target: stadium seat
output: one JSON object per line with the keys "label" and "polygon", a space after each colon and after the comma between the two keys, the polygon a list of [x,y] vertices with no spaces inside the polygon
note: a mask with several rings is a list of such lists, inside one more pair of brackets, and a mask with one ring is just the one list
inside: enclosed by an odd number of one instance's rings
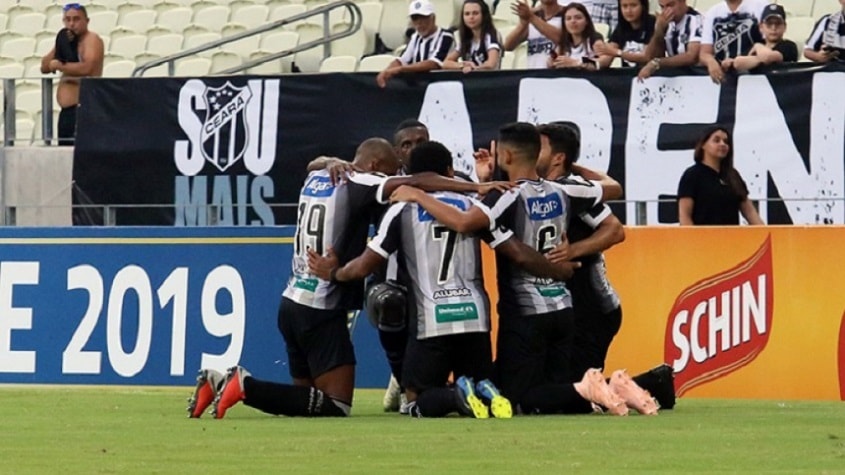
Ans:
{"label": "stadium seat", "polygon": [[515,56],[514,52],[507,52],[501,57],[500,64],[500,69],[505,70],[510,70],[514,69],[514,64]]}
{"label": "stadium seat", "polygon": [[23,36],[32,36],[43,29],[46,23],[46,17],[43,13],[35,12],[31,12],[16,16],[10,19],[8,25],[8,30]]}
{"label": "stadium seat", "polygon": [[111,62],[105,65],[103,69],[103,77],[110,77],[115,78],[126,77],[130,77],[136,66],[135,60],[122,60]]}
{"label": "stadium seat", "polygon": [[228,22],[221,30],[221,36],[225,38],[226,37],[234,36],[234,35],[245,32],[249,29],[246,25],[238,23]]}
{"label": "stadium seat", "polygon": [[[162,17],[167,15],[162,15],[163,12],[169,12],[181,7],[186,7],[186,5],[179,3],[174,0],[160,0],[153,5],[153,9]],[[193,12],[190,8],[187,9],[191,10]]]}
{"label": "stadium seat", "polygon": [[0,79],[15,78],[23,78],[25,69],[23,65],[19,63],[8,63],[0,65]]}
{"label": "stadium seat", "polygon": [[63,17],[61,13],[48,13],[46,23],[45,28],[54,32],[56,32],[63,28]]}
{"label": "stadium seat", "polygon": [[383,7],[381,2],[367,1],[357,4],[362,13],[362,28],[365,33],[366,42],[365,49],[365,53],[373,53],[375,48],[375,38],[381,27]]}
{"label": "stadium seat", "polygon": [[253,35],[239,40],[222,45],[221,48],[224,51],[236,54],[244,58],[248,58],[251,54],[259,49],[261,38],[259,35]]}
{"label": "stadium seat", "polygon": [[805,16],[810,17],[812,14],[813,1],[805,0],[778,0],[777,3],[783,6],[787,14],[788,18]]}
{"label": "stadium seat", "polygon": [[119,14],[115,11],[97,11],[99,12],[89,13],[89,26],[91,30],[100,33],[106,34],[116,27],[117,25]]}
{"label": "stadium seat", "polygon": [[164,57],[181,51],[184,40],[183,36],[178,33],[171,33],[150,38],[149,38],[146,52],[154,55],[158,55]]}
{"label": "stadium seat", "polygon": [[136,66],[140,66],[159,59],[161,58],[161,56],[153,53],[148,52],[144,52],[135,56],[134,59]]}
{"label": "stadium seat", "polygon": [[1,12],[0,13],[0,31],[6,31],[7,29],[8,21],[8,17],[5,13]]}
{"label": "stadium seat", "polygon": [[611,33],[609,25],[604,23],[595,23],[594,26],[597,33],[601,34],[606,42],[609,38]]}
{"label": "stadium seat", "polygon": [[[220,33],[209,32],[194,35],[189,37],[185,37],[183,45],[183,50],[188,50],[221,39],[222,37]],[[210,56],[219,50],[215,49],[211,49],[198,53],[200,56]]]}
{"label": "stadium seat", "polygon": [[[324,58],[324,49],[323,44],[297,53],[293,61],[302,72],[317,72],[321,63]],[[309,23],[303,23],[296,26],[296,31],[299,35],[299,44],[301,45],[324,38],[325,34],[322,26]]]}
{"label": "stadium seat", "polygon": [[[458,26],[460,18],[457,14],[457,8],[453,0],[432,0],[435,10],[437,24],[443,28],[450,28]],[[406,18],[407,16],[407,10],[406,12]]]}
{"label": "stadium seat", "polygon": [[[367,52],[372,52],[366,50],[367,43],[365,31],[361,28],[350,36],[345,37],[331,42],[331,55],[336,56],[352,56],[356,58],[361,58]],[[351,25],[345,22],[338,22],[332,26],[332,34],[343,32],[349,29]]]}
{"label": "stadium seat", "polygon": [[233,23],[239,23],[244,25],[250,29],[265,25],[270,14],[270,10],[267,6],[254,4],[237,9],[232,11],[230,22]]}
{"label": "stadium seat", "polygon": [[216,32],[220,32],[225,25],[229,22],[229,10],[227,7],[220,5],[213,5],[198,9],[194,9],[194,15],[192,21],[195,24],[201,25],[211,31]]}
{"label": "stadium seat", "polygon": [[153,11],[150,4],[150,8],[143,4],[136,1],[130,0],[125,0],[120,2],[116,8],[120,19],[118,23],[122,24],[124,19],[127,14],[134,11],[147,10]]}
{"label": "stadium seat", "polygon": [[185,28],[191,23],[191,19],[193,15],[193,11],[189,8],[185,7],[176,7],[166,11],[166,14],[163,15],[159,13],[157,17],[157,24],[165,27],[175,33],[182,33]]}
{"label": "stadium seat", "polygon": [[[285,18],[289,18],[306,12],[307,10],[305,6],[301,4],[285,4],[272,9],[269,18],[269,22],[274,22]],[[297,23],[288,24],[283,27],[284,28],[291,31],[295,31]]]}
{"label": "stadium seat", "polygon": [[212,63],[211,66],[211,71],[216,73],[231,68],[241,65],[243,62],[242,57],[234,53],[223,51],[216,51],[211,58]]}
{"label": "stadium seat", "polygon": [[500,2],[498,7],[493,15],[493,19],[494,25],[498,31],[502,31],[505,29],[512,27],[518,23],[519,19],[511,10],[509,4],[504,2]]}
{"label": "stadium seat", "polygon": [[382,0],[383,8],[380,35],[384,43],[390,48],[395,49],[406,42],[405,33],[410,25],[408,13],[408,0]]}
{"label": "stadium seat", "polygon": [[[300,43],[299,35],[295,32],[285,31],[278,31],[262,37],[259,49],[249,57],[251,60],[267,55],[293,49]],[[288,56],[276,61],[272,61],[251,69],[250,72],[257,74],[277,74],[283,72],[291,72],[291,65],[293,61],[293,56]]]}
{"label": "stadium seat", "polygon": [[9,7],[5,12],[9,20],[9,24],[18,16],[35,12],[35,10],[30,6],[26,4],[22,4],[18,3]]}
{"label": "stadium seat", "polygon": [[715,5],[725,0],[696,0],[695,9],[702,14],[706,14],[709,9]]}
{"label": "stadium seat", "polygon": [[149,30],[152,26],[156,24],[157,14],[154,10],[137,10],[126,13],[121,22],[121,26],[142,34]]}
{"label": "stadium seat", "polygon": [[182,77],[201,77],[209,74],[211,67],[211,59],[200,57],[181,60],[176,63],[175,70],[175,76]]}
{"label": "stadium seat", "polygon": [[110,46],[109,52],[124,58],[133,58],[137,55],[146,51],[148,37],[146,36],[137,34],[135,35],[123,36],[112,40]]}
{"label": "stadium seat", "polygon": [[0,56],[13,59],[21,63],[25,57],[32,56],[35,51],[36,40],[33,38],[28,38],[24,37],[20,38],[5,39],[0,42]]}
{"label": "stadium seat", "polygon": [[361,72],[379,72],[386,68],[396,57],[388,54],[381,54],[364,57],[361,60],[356,71]]}
{"label": "stadium seat", "polygon": [[22,145],[30,145],[33,140],[33,136],[35,129],[35,122],[30,118],[16,118],[16,125],[15,142]]}
{"label": "stadium seat", "polygon": [[57,16],[61,18],[63,11],[63,4],[56,3],[52,3],[43,10],[40,10],[49,18],[47,19]]}
{"label": "stadium seat", "polygon": [[354,56],[331,56],[328,58],[324,59],[319,68],[319,72],[323,73],[330,72],[354,72],[357,66],[358,58]]}
{"label": "stadium seat", "polygon": [[816,22],[816,20],[810,17],[795,17],[787,20],[787,27],[785,36],[797,42],[798,41],[806,42],[810,35]]}
{"label": "stadium seat", "polygon": [[841,11],[842,7],[838,0],[815,0],[814,3],[811,16],[816,20],[820,19],[822,16],[840,11]]}
{"label": "stadium seat", "polygon": [[514,56],[512,69],[517,70],[521,70],[526,69],[527,65],[527,42],[523,42],[515,48],[512,52],[506,53]]}
{"label": "stadium seat", "polygon": [[41,111],[41,91],[38,89],[31,89],[33,90],[17,91],[16,94],[15,105],[16,109],[27,113],[30,118],[34,116],[36,112]]}

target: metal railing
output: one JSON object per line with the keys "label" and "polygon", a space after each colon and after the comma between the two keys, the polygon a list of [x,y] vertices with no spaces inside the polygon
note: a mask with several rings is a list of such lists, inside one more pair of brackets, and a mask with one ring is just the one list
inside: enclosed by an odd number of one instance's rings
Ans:
{"label": "metal railing", "polygon": [[[4,122],[3,143],[4,146],[13,146],[17,138],[16,116],[17,112],[16,107],[16,78],[3,78],[3,85]],[[53,104],[53,77],[41,78],[41,121],[42,139],[46,145],[50,145],[54,141],[55,137],[53,127],[53,117],[54,113]],[[21,139],[29,141],[33,137]]]}
{"label": "metal railing", "polygon": [[[309,10],[303,13],[278,20],[272,23],[217,40],[149,62],[135,68],[132,77],[140,77],[148,70],[167,63],[168,76],[173,76],[175,71],[175,61],[186,58],[217,47],[280,28],[284,26],[316,16],[322,16],[323,37],[313,40],[290,49],[270,54],[212,74],[228,74],[243,71],[265,63],[322,45],[324,58],[331,56],[331,42],[353,35],[361,28],[363,19],[361,10],[355,3],[349,0],[342,0]],[[331,32],[330,13],[334,10],[344,8],[349,14],[349,21],[346,28],[338,32]]]}

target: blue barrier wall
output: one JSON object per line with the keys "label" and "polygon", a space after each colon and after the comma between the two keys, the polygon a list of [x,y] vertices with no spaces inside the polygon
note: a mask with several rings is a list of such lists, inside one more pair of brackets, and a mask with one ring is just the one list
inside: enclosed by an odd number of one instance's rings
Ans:
{"label": "blue barrier wall", "polygon": [[[141,385],[191,385],[200,366],[224,369],[240,363],[261,378],[289,383],[286,351],[276,323],[279,298],[289,275],[294,227],[215,228],[0,228],[0,383],[136,384]],[[375,331],[363,316],[351,326],[359,364],[356,383],[358,387],[382,387],[388,379],[388,369]]]}

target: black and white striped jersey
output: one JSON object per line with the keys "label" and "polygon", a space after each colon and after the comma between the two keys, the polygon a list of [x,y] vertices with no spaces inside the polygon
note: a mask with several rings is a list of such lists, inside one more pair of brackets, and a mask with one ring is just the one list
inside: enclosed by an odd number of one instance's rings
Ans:
{"label": "black and white striped jersey", "polygon": [[382,194],[382,188],[387,178],[381,175],[365,173],[352,173],[346,181],[333,185],[328,171],[322,170],[309,173],[300,194],[291,275],[283,296],[305,306],[320,309],[360,309],[363,301],[363,282],[332,283],[321,279],[309,273],[306,249],[312,249],[324,255],[329,247],[334,249],[341,265],[361,254],[365,248],[370,225],[375,215],[382,209],[379,198]]}
{"label": "black and white striped jersey", "polygon": [[428,60],[431,60],[442,66],[443,62],[455,46],[455,38],[451,31],[438,27],[436,31],[430,35],[423,38],[416,31],[411,37],[405,50],[399,60],[404,65],[412,64]]}
{"label": "black and white striped jersey", "polygon": [[[411,303],[408,307],[413,310],[411,322],[416,321],[416,337],[420,339],[456,334],[489,331],[489,300],[484,287],[478,236],[458,233],[447,228],[416,203],[401,202],[393,205],[386,211],[375,236],[368,245],[370,249],[386,258],[396,251],[398,267],[399,280],[408,286]],[[477,202],[467,196],[450,192],[437,192],[431,194],[439,200],[464,211]],[[483,238],[488,241],[494,241],[490,233],[484,233]],[[500,235],[502,242],[512,234]]]}
{"label": "black and white striped jersey", "polygon": [[743,0],[733,13],[725,2],[719,3],[709,9],[705,15],[702,31],[702,45],[712,45],[715,58],[720,62],[726,59],[746,55],[756,42],[763,42],[762,34],[759,29],[760,17],[768,2],[764,0]]}
{"label": "black and white striped jersey", "polygon": [[[571,216],[579,216],[588,221],[595,219],[594,227],[607,216],[601,214],[592,219],[587,213],[602,200],[602,188],[584,180],[566,179],[560,183],[540,179],[536,181],[522,180],[520,186],[504,193],[489,193],[480,206],[490,219],[491,230],[501,226],[513,232],[515,236],[526,244],[542,253],[548,252],[561,242],[567,231]],[[541,314],[572,307],[571,295],[563,282],[535,277],[517,266],[512,261],[497,254],[497,263],[500,315],[524,316]]]}
{"label": "black and white striped jersey", "polygon": [[824,45],[839,51],[838,61],[845,61],[845,10],[840,12],[829,14],[824,16],[817,21],[810,36],[806,42],[806,48],[816,51],[820,51]]}
{"label": "black and white striped jersey", "polygon": [[673,21],[669,23],[664,37],[666,56],[669,57],[683,54],[688,51],[690,43],[700,43],[702,38],[702,26],[703,16],[697,11],[689,7],[687,12],[679,22]]}
{"label": "black and white striped jersey", "polygon": [[[587,305],[598,310],[603,313],[608,313],[616,309],[620,304],[619,296],[607,278],[605,261],[602,253],[596,253],[578,258],[582,265],[568,282],[573,295],[573,304],[578,305]],[[598,225],[612,212],[606,204],[602,203],[592,208],[577,219],[572,220],[568,229],[567,236],[570,243],[578,242],[591,236]],[[579,291],[584,295],[578,295]]]}

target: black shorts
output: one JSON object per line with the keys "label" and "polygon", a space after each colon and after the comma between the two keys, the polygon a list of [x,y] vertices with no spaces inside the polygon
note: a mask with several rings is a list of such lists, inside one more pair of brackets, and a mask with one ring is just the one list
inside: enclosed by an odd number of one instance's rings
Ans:
{"label": "black shorts", "polygon": [[586,370],[592,368],[604,368],[609,347],[621,327],[622,315],[622,308],[618,307],[610,312],[601,312],[598,308],[582,306],[583,307],[575,307],[575,329],[573,346],[570,363],[570,368],[573,380],[580,380]]}
{"label": "black shorts", "polygon": [[570,307],[562,310],[538,315],[526,316],[500,316],[497,344],[496,370],[498,377],[498,385],[504,396],[517,403],[527,390],[540,385],[550,383],[571,383],[569,361],[573,340],[574,313]]}
{"label": "black shorts", "polygon": [[62,108],[59,114],[57,131],[59,140],[59,145],[74,145],[75,141],[76,127],[76,118],[78,106],[70,106],[72,107]]}
{"label": "black shorts", "polygon": [[283,297],[278,314],[278,327],[286,343],[289,362],[290,376],[299,379],[313,379],[339,366],[356,364],[353,346],[347,323],[347,310],[321,310],[302,305]]}
{"label": "black shorts", "polygon": [[490,336],[489,332],[475,332],[427,338],[420,340],[412,337],[408,343],[402,369],[402,381],[404,386],[419,393],[431,388],[446,386],[450,372],[456,376],[468,376],[477,381],[490,378],[492,374],[492,358]]}

